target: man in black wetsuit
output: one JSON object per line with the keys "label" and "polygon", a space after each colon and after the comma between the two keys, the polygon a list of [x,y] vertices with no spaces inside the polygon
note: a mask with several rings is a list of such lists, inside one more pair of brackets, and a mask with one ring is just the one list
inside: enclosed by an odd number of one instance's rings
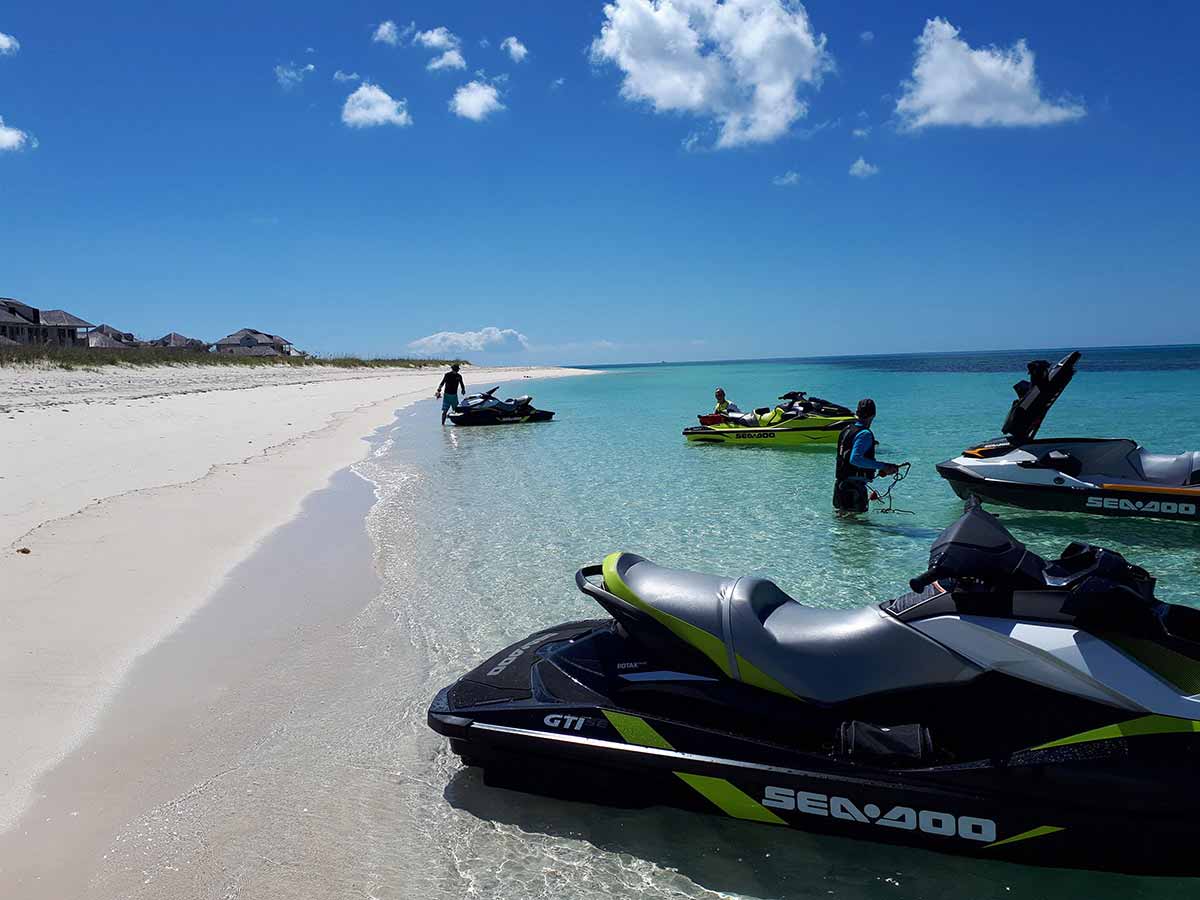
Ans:
{"label": "man in black wetsuit", "polygon": [[841,517],[867,511],[869,494],[867,485],[877,474],[890,475],[898,471],[899,466],[875,459],[876,440],[870,428],[877,412],[873,399],[865,398],[858,403],[855,421],[842,430],[838,438],[833,506]]}
{"label": "man in black wetsuit", "polygon": [[459,372],[460,367],[458,363],[451,364],[451,370],[444,375],[435,393],[435,398],[442,398],[441,424],[445,425],[448,413],[452,409],[457,411],[459,395],[465,395],[465,384]]}

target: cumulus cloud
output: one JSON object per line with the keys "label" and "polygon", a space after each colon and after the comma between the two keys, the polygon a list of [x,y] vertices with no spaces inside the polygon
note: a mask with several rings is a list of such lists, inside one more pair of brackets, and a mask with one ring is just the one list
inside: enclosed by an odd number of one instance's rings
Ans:
{"label": "cumulus cloud", "polygon": [[1034,55],[1023,39],[1007,49],[994,46],[974,49],[961,39],[959,30],[945,19],[927,19],[923,32],[916,40],[917,50],[911,79],[902,84],[903,93],[896,105],[896,111],[904,127],[914,130],[932,126],[956,125],[977,127],[1036,126],[1055,124],[1082,118],[1087,112],[1082,104],[1066,98],[1050,101],[1043,98],[1034,65]]}
{"label": "cumulus cloud", "polygon": [[434,71],[444,69],[466,69],[466,63],[464,58],[458,49],[451,49],[446,51],[428,63],[427,70]]}
{"label": "cumulus cloud", "polygon": [[789,170],[783,174],[776,176],[772,179],[772,183],[776,186],[781,187],[797,187],[801,182],[801,177],[799,173],[793,170]]}
{"label": "cumulus cloud", "polygon": [[862,179],[869,178],[878,174],[880,170],[878,166],[866,162],[861,155],[849,168],[849,174],[854,177]]}
{"label": "cumulus cloud", "polygon": [[351,82],[360,80],[359,74],[355,72],[347,73],[339,69],[334,73],[333,78],[335,81],[342,82]]}
{"label": "cumulus cloud", "polygon": [[315,70],[315,66],[311,64],[300,66],[294,63],[275,65],[274,72],[278,83],[284,90],[290,90],[301,84],[306,76]]}
{"label": "cumulus cloud", "polygon": [[414,22],[402,29],[393,20],[386,20],[377,26],[372,35],[371,41],[394,46],[398,45],[416,30]]}
{"label": "cumulus cloud", "polygon": [[462,44],[459,38],[443,26],[429,30],[416,32],[413,39],[413,43],[434,50],[445,50],[457,48]]}
{"label": "cumulus cloud", "polygon": [[481,121],[491,114],[506,109],[499,97],[499,90],[492,84],[477,80],[458,88],[449,104],[451,110],[458,116],[476,121]]}
{"label": "cumulus cloud", "polygon": [[514,352],[527,350],[529,345],[526,336],[514,329],[489,326],[476,331],[456,332],[443,331],[409,342],[408,348],[420,353],[444,355],[449,354],[479,352]]}
{"label": "cumulus cloud", "polygon": [[867,126],[859,127],[852,130],[852,134],[855,138],[864,139],[870,135],[871,129],[868,125]]}
{"label": "cumulus cloud", "polygon": [[20,129],[5,125],[3,118],[0,115],[0,152],[7,151],[17,151],[29,147],[36,146],[36,143],[28,133]]}
{"label": "cumulus cloud", "polygon": [[714,120],[719,128],[717,147],[729,147],[776,140],[809,111],[806,103],[797,96],[801,85],[816,87],[833,66],[824,35],[814,33],[805,8],[792,0],[613,0],[604,7],[605,22],[590,48],[593,63],[612,63],[623,72],[621,95],[629,101],[649,103],[656,112],[684,113]]}
{"label": "cumulus cloud", "polygon": [[559,77],[554,79],[550,84],[551,90],[557,90],[562,88],[565,84],[565,77]]}
{"label": "cumulus cloud", "polygon": [[503,50],[508,53],[515,63],[519,63],[523,61],[529,52],[527,48],[516,36],[509,36],[504,39],[500,45]]}
{"label": "cumulus cloud", "polygon": [[342,112],[342,122],[350,127],[359,128],[387,125],[394,125],[402,127],[410,126],[413,121],[407,109],[407,101],[403,99],[395,99],[377,85],[365,82],[346,98]]}
{"label": "cumulus cloud", "polygon": [[13,55],[19,51],[20,47],[20,43],[15,36],[0,32],[0,56]]}

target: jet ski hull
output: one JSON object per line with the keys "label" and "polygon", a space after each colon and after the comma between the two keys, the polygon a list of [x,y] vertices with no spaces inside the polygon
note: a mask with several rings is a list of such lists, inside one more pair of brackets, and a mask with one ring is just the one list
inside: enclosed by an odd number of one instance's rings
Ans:
{"label": "jet ski hull", "polygon": [[809,417],[801,420],[792,420],[776,426],[757,427],[729,424],[702,425],[685,428],[682,435],[690,442],[758,446],[783,447],[799,447],[835,444],[841,431],[853,421],[854,417],[844,418]]}
{"label": "jet ski hull", "polygon": [[1124,518],[1150,518],[1180,521],[1200,521],[1200,487],[1192,488],[1157,487],[1147,484],[1096,483],[1057,473],[1046,473],[1023,469],[1016,463],[1005,466],[1006,472],[998,476],[984,475],[970,458],[960,457],[937,464],[936,469],[959,497],[965,500],[976,497],[985,502],[1024,509],[1083,513]]}
{"label": "jet ski hull", "polygon": [[545,410],[532,409],[527,414],[513,414],[496,412],[492,410],[485,410],[477,412],[451,413],[448,417],[454,425],[462,427],[469,426],[482,426],[529,423],[551,421],[554,416],[554,412]]}
{"label": "jet ski hull", "polygon": [[[696,713],[683,697],[689,683],[715,680],[686,672],[639,672],[636,647],[628,658],[609,659],[612,668],[634,672],[633,691],[611,698],[552,661],[558,651],[596,638],[605,646],[620,646],[612,621],[568,623],[534,635],[503,650],[438,694],[428,712],[429,727],[446,737],[466,765],[481,767],[488,786],[630,808],[664,805],[789,828],[1019,863],[1163,875],[1200,875],[1200,860],[1194,850],[1199,833],[1189,807],[1197,776],[1190,760],[1200,739],[1177,735],[1138,739],[1144,741],[1191,741],[1168,794],[1163,788],[1163,758],[1145,752],[1148,745],[1122,741],[1064,749],[1034,749],[989,762],[904,768],[852,764],[829,748],[813,747],[807,753],[787,746],[806,716],[823,714],[806,703],[761,695],[791,711],[791,719],[774,715],[780,733],[751,735],[740,729],[737,704],[731,707],[727,724],[689,725],[670,716]],[[665,686],[681,692],[674,704],[649,711],[654,690]],[[749,707],[760,701],[746,694]]]}

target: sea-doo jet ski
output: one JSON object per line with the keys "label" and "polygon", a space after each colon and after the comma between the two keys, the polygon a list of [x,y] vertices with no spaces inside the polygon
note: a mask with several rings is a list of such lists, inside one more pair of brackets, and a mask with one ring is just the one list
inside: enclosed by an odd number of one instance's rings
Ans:
{"label": "sea-doo jet ski", "polygon": [[1131,439],[1059,438],[1036,438],[1045,416],[1071,380],[1081,354],[1076,350],[1054,365],[1042,360],[1028,363],[1029,378],[1013,385],[1017,395],[1002,429],[1005,436],[974,445],[936,468],[961,498],[976,496],[985,501],[1032,509],[1086,512],[1107,515],[1196,520],[1200,502],[1200,452],[1191,451],[1176,455],[1151,453]]}
{"label": "sea-doo jet ski", "polygon": [[457,410],[449,414],[449,419],[457,426],[491,425],[550,421],[553,417],[555,412],[537,409],[532,406],[532,398],[528,395],[506,400],[500,400],[493,395],[500,388],[497,386],[484,393],[467,396],[461,401]]}
{"label": "sea-doo jet ski", "polygon": [[853,412],[845,407],[817,397],[809,397],[804,391],[791,391],[779,397],[780,403],[772,407],[763,407],[748,413],[728,415],[713,414],[697,416],[701,424],[684,429],[683,434],[687,440],[704,443],[727,443],[766,446],[783,446],[788,447],[835,443],[841,430],[856,419]]}
{"label": "sea-doo jet ski", "polygon": [[1200,611],[1155,599],[1155,579],[1114,552],[1074,542],[1049,563],[1031,553],[976,503],[932,545],[928,571],[910,581],[911,592],[856,610],[804,605],[762,577],[727,578],[667,568],[630,553],[616,553],[576,573],[576,585],[611,617],[550,627],[500,651],[435,696],[427,722],[490,785],[629,807],[665,804],[774,825],[1025,863],[1159,874],[1200,875],[1200,819],[1195,808],[1200,769]]}

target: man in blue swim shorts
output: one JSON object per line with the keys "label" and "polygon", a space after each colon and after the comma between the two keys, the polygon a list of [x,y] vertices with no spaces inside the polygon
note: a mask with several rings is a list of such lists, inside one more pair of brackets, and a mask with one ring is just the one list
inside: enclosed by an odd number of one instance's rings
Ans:
{"label": "man in blue swim shorts", "polygon": [[449,410],[458,410],[458,401],[460,394],[465,396],[465,384],[459,372],[459,363],[451,364],[451,370],[444,375],[435,393],[435,397],[442,399],[441,425],[445,425]]}

